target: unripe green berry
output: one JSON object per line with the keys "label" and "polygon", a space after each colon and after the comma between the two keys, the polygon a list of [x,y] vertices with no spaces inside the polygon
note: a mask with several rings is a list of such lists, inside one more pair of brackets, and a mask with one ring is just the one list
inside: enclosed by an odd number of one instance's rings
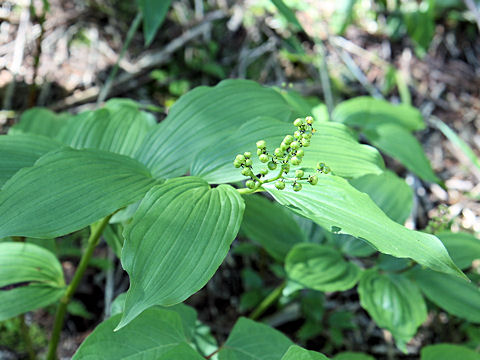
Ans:
{"label": "unripe green berry", "polygon": [[269,169],[264,168],[259,171],[261,175],[267,175],[269,171],[267,170]]}
{"label": "unripe green berry", "polygon": [[276,148],[274,151],[275,156],[280,157],[282,157],[284,155],[284,151],[280,148]]}
{"label": "unripe green berry", "polygon": [[312,125],[314,121],[313,117],[311,116],[307,116],[305,119],[307,124]]}
{"label": "unripe green berry", "polygon": [[266,147],[266,142],[263,140],[261,140],[257,142],[256,145],[258,149],[265,149]]}
{"label": "unripe green berry", "polygon": [[280,148],[282,151],[286,151],[288,148],[290,146],[285,143],[283,141],[280,146]]}
{"label": "unripe green berry", "polygon": [[270,170],[275,170],[277,166],[277,164],[271,161],[267,164],[267,165]]}
{"label": "unripe green berry", "polygon": [[294,132],[294,136],[296,139],[300,139],[302,137],[302,133],[300,131],[296,131]]}
{"label": "unripe green berry", "polygon": [[297,150],[295,155],[298,157],[300,157],[300,158],[304,156],[304,151],[303,149],[299,149]]}
{"label": "unripe green berry", "polygon": [[302,189],[302,185],[298,183],[294,183],[293,186],[293,190],[296,192],[300,191]]}
{"label": "unripe green berry", "polygon": [[303,123],[302,119],[298,118],[294,120],[293,125],[297,127],[301,126]]}
{"label": "unripe green berry", "polygon": [[253,165],[253,161],[250,159],[246,159],[245,161],[245,165],[249,167]]}
{"label": "unripe green berry", "polygon": [[245,158],[247,159],[251,158],[252,154],[251,152],[245,152],[244,155]]}
{"label": "unripe green berry", "polygon": [[244,155],[239,154],[239,155],[236,156],[235,160],[236,160],[241,163],[244,163],[245,161],[246,160]]}
{"label": "unripe green berry", "polygon": [[287,145],[293,142],[294,140],[293,136],[292,135],[288,135],[284,138],[283,142],[287,144]]}
{"label": "unripe green berry", "polygon": [[318,162],[317,165],[317,170],[323,171],[326,165],[322,162]]}
{"label": "unripe green berry", "polygon": [[236,160],[234,160],[233,164],[235,168],[240,168],[242,164],[242,163]]}
{"label": "unripe green berry", "polygon": [[264,153],[263,149],[257,149],[257,155],[259,156]]}
{"label": "unripe green berry", "polygon": [[295,141],[291,143],[290,146],[293,150],[296,150],[300,148],[300,143],[296,141]]}
{"label": "unripe green berry", "polygon": [[295,177],[300,179],[301,178],[304,176],[304,171],[302,170],[296,170],[295,173]]}
{"label": "unripe green berry", "polygon": [[285,183],[283,181],[279,181],[275,183],[275,187],[279,190],[283,190],[285,187]]}
{"label": "unripe green berry", "polygon": [[313,176],[309,176],[308,181],[311,185],[316,185],[318,182],[318,176],[316,175],[311,175]]}
{"label": "unripe green berry", "polygon": [[259,160],[263,163],[264,163],[268,162],[269,158],[268,155],[264,154],[262,154],[259,156]]}
{"label": "unripe green berry", "polygon": [[241,175],[247,176],[251,176],[252,172],[250,168],[244,168],[245,169],[242,169],[241,173],[243,174]]}
{"label": "unripe green berry", "polygon": [[298,157],[295,156],[291,158],[291,164],[294,165],[301,165],[299,164],[303,161]]}
{"label": "unripe green berry", "polygon": [[255,188],[255,181],[251,180],[247,180],[249,181],[245,181],[247,182],[245,183],[247,188],[251,189]]}
{"label": "unripe green berry", "polygon": [[327,166],[326,165],[323,171],[326,175],[327,174],[331,172],[331,169]]}
{"label": "unripe green berry", "polygon": [[312,134],[310,133],[305,133],[301,135],[303,136],[302,137],[305,139],[306,139],[310,140],[312,136]]}
{"label": "unripe green berry", "polygon": [[310,146],[310,140],[306,139],[302,139],[301,142],[304,147],[306,147]]}
{"label": "unripe green berry", "polygon": [[290,171],[290,165],[287,163],[286,163],[282,165],[283,172],[286,174]]}

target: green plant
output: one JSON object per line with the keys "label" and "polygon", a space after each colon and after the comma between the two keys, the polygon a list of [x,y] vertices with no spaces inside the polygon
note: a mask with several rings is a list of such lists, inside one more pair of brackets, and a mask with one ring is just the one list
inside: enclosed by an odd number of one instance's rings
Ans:
{"label": "green plant", "polygon": [[[145,359],[193,359],[197,358],[240,359],[273,359],[326,358],[322,354],[301,349],[282,333],[249,319],[240,318],[225,343],[209,353],[205,351],[204,331],[193,309],[181,303],[204,286],[222,263],[240,229],[282,265],[282,284],[260,303],[251,318],[258,318],[282,297],[299,296],[299,290],[308,289],[320,292],[344,291],[357,285],[361,303],[378,325],[391,331],[402,351],[427,315],[423,294],[438,306],[470,322],[479,323],[479,290],[460,269],[469,269],[478,252],[478,244],[466,235],[432,234],[409,230],[402,225],[409,213],[411,191],[404,181],[385,169],[382,158],[376,148],[359,143],[351,129],[363,115],[367,136],[386,124],[413,130],[422,119],[397,120],[403,116],[372,116],[376,109],[392,110],[386,103],[365,115],[363,106],[349,107],[348,116],[337,108],[333,121],[317,118],[313,129],[313,117],[290,101],[295,94],[243,80],[226,80],[213,87],[199,87],[180,97],[160,125],[134,101],[115,99],[108,101],[103,108],[73,116],[57,115],[43,109],[30,109],[6,136],[0,136],[0,183],[0,238],[5,239],[0,244],[0,321],[57,302],[57,313],[48,358],[53,359],[67,308],[104,230],[109,244],[121,257],[121,262],[130,279],[130,290],[115,303],[116,314],[101,323],[79,348],[73,359],[122,359],[142,353]],[[90,235],[73,280],[66,286],[61,266],[54,253],[28,238],[52,239],[81,230],[89,226]],[[373,267],[360,260],[377,252],[390,255],[376,256]],[[460,254],[457,249],[467,242],[473,251]],[[114,225],[124,227],[120,240]],[[266,144],[281,144],[272,152]],[[15,242],[19,237],[25,237],[27,242]],[[269,194],[274,203],[259,193]]]}

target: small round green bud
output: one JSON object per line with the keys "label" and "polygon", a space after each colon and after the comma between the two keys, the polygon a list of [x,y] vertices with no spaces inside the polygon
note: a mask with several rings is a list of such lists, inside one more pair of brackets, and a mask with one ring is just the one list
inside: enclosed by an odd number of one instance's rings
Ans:
{"label": "small round green bud", "polygon": [[298,157],[295,156],[291,158],[291,164],[294,165],[301,165],[299,164],[303,161]]}
{"label": "small round green bud", "polygon": [[280,148],[276,148],[274,151],[275,156],[279,157],[283,157],[284,153],[284,151]]}
{"label": "small round green bud", "polygon": [[331,172],[331,169],[327,166],[326,165],[323,171],[323,173],[327,174]]}
{"label": "small round green bud", "polygon": [[244,163],[245,161],[246,160],[244,155],[239,154],[239,155],[236,156],[235,160],[236,160],[241,163]]}
{"label": "small round green bud", "polygon": [[298,118],[294,120],[293,125],[297,127],[301,126],[303,123],[302,119]]}
{"label": "small round green bud", "polygon": [[269,158],[268,155],[264,154],[261,154],[259,157],[260,161],[263,163],[264,163],[268,162]]}
{"label": "small round green bud", "polygon": [[241,175],[247,176],[251,176],[252,172],[250,168],[244,168],[245,169],[242,169],[241,173],[243,174]]}
{"label": "small round green bud", "polygon": [[283,181],[279,181],[275,183],[275,187],[279,190],[283,190],[285,187],[285,183]]}
{"label": "small round green bud", "polygon": [[287,144],[287,145],[293,142],[294,140],[293,136],[292,135],[288,135],[284,138],[283,142]]}
{"label": "small round green bud", "polygon": [[310,140],[306,139],[302,139],[301,142],[304,147],[306,147],[310,146]]}
{"label": "small round green bud", "polygon": [[266,142],[263,140],[261,140],[257,142],[256,145],[258,149],[265,149],[266,147]]}
{"label": "small round green bud", "polygon": [[310,133],[304,133],[303,135],[302,133],[302,138],[310,140],[312,136],[312,134]]}
{"label": "small round green bud", "polygon": [[290,146],[285,143],[283,141],[280,146],[280,148],[282,151],[286,151],[289,147]]}
{"label": "small round green bud", "polygon": [[249,181],[245,181],[247,182],[245,183],[247,188],[251,189],[255,188],[255,181],[251,180],[247,180]]}
{"label": "small round green bud", "polygon": [[252,154],[251,152],[245,152],[244,155],[245,158],[247,159],[251,158]]}
{"label": "small round green bud", "polygon": [[305,119],[307,124],[312,125],[314,122],[314,120],[312,116],[307,116]]}
{"label": "small round green bud", "polygon": [[253,165],[253,161],[250,159],[246,159],[245,161],[245,165],[249,167]]}
{"label": "small round green bud", "polygon": [[322,162],[318,162],[317,165],[317,170],[322,171],[323,171],[326,165]]}
{"label": "small round green bud", "polygon": [[302,170],[296,170],[295,173],[295,177],[300,179],[301,178],[304,176],[304,171]]}
{"label": "small round green bud", "polygon": [[309,175],[308,182],[312,185],[316,185],[318,182],[318,176],[316,175],[311,175],[310,177]]}
{"label": "small round green bud", "polygon": [[294,136],[296,139],[300,139],[302,137],[302,133],[300,131],[296,131],[294,132]]}
{"label": "small round green bud", "polygon": [[234,160],[233,164],[235,168],[240,168],[242,164],[242,163],[236,160]]}
{"label": "small round green bud", "polygon": [[302,189],[302,185],[298,183],[295,182],[293,185],[293,190],[296,192],[300,191]]}
{"label": "small round green bud", "polygon": [[257,155],[259,156],[264,153],[263,149],[257,149]]}
{"label": "small round green bud", "polygon": [[267,165],[270,170],[275,170],[277,166],[277,164],[271,161],[267,164]]}
{"label": "small round green bud", "polygon": [[296,150],[300,148],[300,143],[296,141],[295,141],[291,143],[290,146],[292,149]]}
{"label": "small round green bud", "polygon": [[267,170],[269,169],[264,168],[263,169],[259,169],[261,170],[259,171],[261,175],[267,175],[269,171]]}
{"label": "small round green bud", "polygon": [[295,155],[298,157],[300,157],[300,158],[304,156],[304,151],[303,149],[299,149],[297,150]]}
{"label": "small round green bud", "polygon": [[290,165],[287,163],[285,163],[282,165],[282,169],[285,174],[287,174],[290,170]]}

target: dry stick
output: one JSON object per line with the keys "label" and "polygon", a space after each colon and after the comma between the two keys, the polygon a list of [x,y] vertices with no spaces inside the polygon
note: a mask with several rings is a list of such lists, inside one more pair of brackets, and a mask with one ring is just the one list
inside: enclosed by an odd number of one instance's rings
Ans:
{"label": "dry stick", "polygon": [[[165,48],[158,52],[145,55],[136,62],[131,73],[126,73],[119,76],[112,86],[112,89],[117,90],[117,93],[127,91],[132,88],[129,83],[133,81],[137,77],[152,68],[160,65],[164,63],[168,60],[172,53],[181,48],[188,42],[197,37],[203,34],[206,29],[210,26],[213,21],[221,19],[228,15],[222,11],[214,11],[206,16],[204,21],[193,28],[186,31],[179,37],[169,43]],[[100,91],[100,87],[93,87],[82,92],[77,93],[68,97],[60,102],[55,104],[51,108],[54,110],[62,110],[66,108],[84,103],[94,100],[98,97]]]}

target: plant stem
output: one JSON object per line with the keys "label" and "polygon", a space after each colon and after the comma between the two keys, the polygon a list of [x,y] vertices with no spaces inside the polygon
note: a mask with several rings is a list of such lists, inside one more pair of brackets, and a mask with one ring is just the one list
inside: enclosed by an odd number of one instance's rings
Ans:
{"label": "plant stem", "polygon": [[65,293],[61,299],[57,309],[54,326],[50,342],[46,360],[56,360],[56,351],[60,337],[62,326],[63,328],[64,319],[68,305],[83,277],[92,256],[95,248],[98,244],[101,236],[110,219],[113,214],[106,217],[100,221],[90,226],[91,232],[88,241],[87,248],[81,258],[73,278],[71,282],[67,288]]}
{"label": "plant stem", "polygon": [[21,314],[19,317],[20,321],[20,329],[23,340],[24,340],[26,349],[30,360],[35,360],[36,356],[33,348],[33,344],[30,335],[29,328],[26,323],[25,320],[25,314]]}
{"label": "plant stem", "polygon": [[219,348],[209,355],[204,358],[206,359],[210,359],[222,349],[221,345]]}
{"label": "plant stem", "polygon": [[253,320],[256,320],[280,297],[286,285],[286,282],[283,282],[283,283],[272,291],[254,310],[250,315],[249,318]]}
{"label": "plant stem", "polygon": [[99,96],[97,100],[97,105],[103,102],[107,97],[114,80],[119,68],[119,64],[125,54],[126,50],[127,50],[134,35],[138,29],[143,17],[142,13],[139,11],[131,24],[127,34],[126,38],[119,55],[117,60],[106,81],[103,87],[100,92]]}

